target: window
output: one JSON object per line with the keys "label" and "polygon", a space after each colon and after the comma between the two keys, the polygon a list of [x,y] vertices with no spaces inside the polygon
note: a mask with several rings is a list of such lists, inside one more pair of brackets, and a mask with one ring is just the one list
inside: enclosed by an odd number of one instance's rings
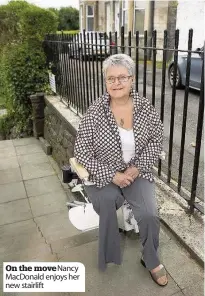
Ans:
{"label": "window", "polygon": [[119,28],[120,26],[119,21],[120,17],[119,19],[120,16],[119,11],[120,9],[119,2],[114,2],[115,7],[114,5],[115,13],[115,32],[116,30],[119,35]]}
{"label": "window", "polygon": [[111,23],[111,16],[110,3],[106,3],[105,5],[106,15],[106,31],[108,34],[111,30],[112,32]]}
{"label": "window", "polygon": [[124,26],[124,30],[125,34],[127,34],[128,28],[128,0],[127,2],[126,0],[122,2],[122,26]]}
{"label": "window", "polygon": [[87,20],[86,29],[88,31],[94,31],[94,6],[92,6],[88,5],[86,8],[87,12],[86,16]]}
{"label": "window", "polygon": [[135,1],[134,14],[134,26],[133,31],[134,29],[134,35],[136,31],[139,31],[139,35],[144,35],[144,27],[145,11],[145,5],[144,1]]}
{"label": "window", "polygon": [[80,31],[82,32],[84,28],[83,27],[84,20],[83,9],[83,5],[81,5],[80,8]]}

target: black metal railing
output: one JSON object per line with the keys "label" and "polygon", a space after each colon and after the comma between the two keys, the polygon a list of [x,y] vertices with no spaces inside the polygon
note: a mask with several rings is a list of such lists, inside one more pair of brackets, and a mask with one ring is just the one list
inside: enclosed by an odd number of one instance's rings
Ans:
{"label": "black metal railing", "polygon": [[[89,106],[105,91],[105,86],[102,71],[103,60],[110,55],[118,53],[126,53],[134,59],[136,64],[135,77],[135,88],[140,94],[149,98],[159,113],[161,119],[165,126],[164,149],[167,155],[166,160],[158,162],[157,175],[179,193],[188,202],[191,214],[196,209],[203,213],[204,191],[203,172],[203,155],[200,154],[203,135],[204,91],[204,59],[203,50],[192,50],[193,29],[189,30],[187,50],[179,50],[179,30],[176,30],[173,42],[173,48],[167,48],[168,42],[168,31],[164,30],[163,46],[158,46],[157,32],[153,31],[150,37],[145,30],[143,39],[137,31],[133,38],[130,31],[126,37],[122,26],[120,36],[116,33],[88,33],[84,32],[77,35],[58,34],[45,36],[44,47],[48,62],[56,79],[56,89],[62,101],[70,108],[80,116],[84,114]],[[200,60],[197,70],[201,75],[201,84],[199,80],[200,94],[190,90],[192,63],[192,58],[195,54]],[[182,62],[180,54],[184,54],[185,74],[180,73],[178,61]],[[195,147],[187,147],[187,139],[195,140]],[[180,81],[184,83],[184,90],[177,90]],[[197,111],[193,114],[192,107],[198,105]],[[172,87],[168,84],[170,80]],[[159,63],[159,56],[162,57]]]}

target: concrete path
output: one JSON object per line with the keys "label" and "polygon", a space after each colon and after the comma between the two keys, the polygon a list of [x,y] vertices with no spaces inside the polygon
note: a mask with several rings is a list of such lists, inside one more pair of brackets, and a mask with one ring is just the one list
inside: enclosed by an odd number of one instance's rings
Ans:
{"label": "concrete path", "polygon": [[123,264],[121,266],[109,265],[105,273],[99,272],[97,268],[97,241],[98,235],[97,231],[91,231],[87,233],[82,233],[74,228],[69,221],[65,202],[71,199],[70,191],[60,182],[61,172],[53,159],[44,153],[38,140],[33,138],[4,141],[0,141],[0,257],[1,261],[0,272],[0,295],[34,295],[82,295],[82,293],[3,293],[2,285],[2,262],[15,261],[40,261],[81,262],[85,265],[86,273],[86,291],[83,295],[98,296],[172,296],[203,296],[203,270],[162,225],[160,236],[160,255],[169,275],[169,284],[164,288],[158,287],[151,279],[147,270],[139,264],[140,256],[140,243],[137,235],[122,235]]}

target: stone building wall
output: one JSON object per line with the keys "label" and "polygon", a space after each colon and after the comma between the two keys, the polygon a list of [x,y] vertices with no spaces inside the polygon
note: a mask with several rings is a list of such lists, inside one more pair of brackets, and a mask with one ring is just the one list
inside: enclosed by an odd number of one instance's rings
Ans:
{"label": "stone building wall", "polygon": [[76,132],[78,125],[81,119],[71,111],[61,102],[58,96],[53,97],[46,97],[45,100],[46,104],[45,111],[45,120],[44,133],[44,137],[51,146],[52,148],[52,156],[57,162],[60,167],[65,164],[68,164],[69,160],[73,155],[73,151]]}

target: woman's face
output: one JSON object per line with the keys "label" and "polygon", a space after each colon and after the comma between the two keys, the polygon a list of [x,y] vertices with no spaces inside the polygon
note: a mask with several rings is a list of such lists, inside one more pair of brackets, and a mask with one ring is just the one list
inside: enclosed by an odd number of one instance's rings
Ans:
{"label": "woman's face", "polygon": [[112,98],[121,98],[129,96],[133,80],[133,76],[130,76],[128,72],[127,68],[126,68],[122,66],[112,66],[107,69],[105,80],[106,80],[106,84],[107,90],[109,94]]}

